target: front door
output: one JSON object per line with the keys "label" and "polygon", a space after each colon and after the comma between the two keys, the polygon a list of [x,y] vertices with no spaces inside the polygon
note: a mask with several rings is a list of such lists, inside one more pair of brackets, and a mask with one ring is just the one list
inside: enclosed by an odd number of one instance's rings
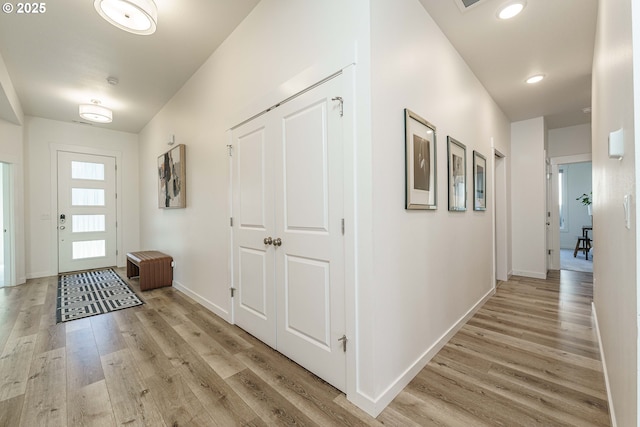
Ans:
{"label": "front door", "polygon": [[341,390],[346,390],[346,360],[342,338],[345,332],[344,293],[344,245],[342,231],[343,205],[343,156],[340,95],[341,79],[336,77],[234,130],[232,137],[233,145],[234,283],[237,293],[234,299],[234,322],[290,358]]}
{"label": "front door", "polygon": [[116,265],[116,163],[113,157],[64,152],[60,151],[58,155],[58,211],[57,215],[59,248],[58,249],[59,272],[77,271],[112,266]]}

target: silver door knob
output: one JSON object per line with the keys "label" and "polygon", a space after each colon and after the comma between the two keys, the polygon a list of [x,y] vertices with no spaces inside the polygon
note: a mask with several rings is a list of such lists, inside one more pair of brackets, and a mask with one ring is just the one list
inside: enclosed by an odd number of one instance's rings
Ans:
{"label": "silver door knob", "polygon": [[277,247],[281,246],[282,244],[282,240],[280,238],[276,238],[273,242],[273,245]]}
{"label": "silver door knob", "polygon": [[265,245],[271,245],[273,243],[273,239],[271,237],[267,237],[266,239],[265,237],[263,241]]}
{"label": "silver door knob", "polygon": [[65,228],[65,226],[60,226],[59,228],[60,230],[64,230]]}

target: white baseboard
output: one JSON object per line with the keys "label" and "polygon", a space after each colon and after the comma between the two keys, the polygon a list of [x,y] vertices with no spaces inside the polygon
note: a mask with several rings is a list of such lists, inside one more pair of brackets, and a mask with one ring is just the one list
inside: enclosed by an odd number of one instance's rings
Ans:
{"label": "white baseboard", "polygon": [[173,287],[196,301],[212,312],[226,321],[231,323],[231,319],[230,312],[226,310],[214,303],[208,300],[197,293],[191,290],[180,283],[174,280],[173,283]]}
{"label": "white baseboard", "polygon": [[546,273],[535,272],[520,270],[513,270],[513,275],[539,279],[545,280],[547,277]]}
{"label": "white baseboard", "polygon": [[355,396],[347,395],[348,399],[373,417],[377,417],[386,407],[410,382],[468,321],[496,292],[495,286],[484,296],[444,334],[429,348],[386,389],[379,397],[374,399],[370,396],[358,392]]}
{"label": "white baseboard", "polygon": [[596,331],[603,368],[604,375],[607,394],[608,403],[611,422],[612,427],[617,427],[617,423],[613,403],[609,378],[607,366],[601,337],[595,304],[592,301],[592,314],[595,325]]}
{"label": "white baseboard", "polygon": [[[27,280],[32,279],[36,279],[40,278],[47,277],[57,276],[57,272],[31,272],[33,273],[28,273],[26,274],[26,278]],[[24,278],[20,278],[16,280],[20,283],[20,280]]]}

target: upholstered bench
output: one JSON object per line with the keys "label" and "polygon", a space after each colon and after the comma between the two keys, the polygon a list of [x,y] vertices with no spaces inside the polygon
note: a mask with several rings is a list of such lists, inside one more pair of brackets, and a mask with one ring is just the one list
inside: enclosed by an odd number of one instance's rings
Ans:
{"label": "upholstered bench", "polygon": [[173,261],[172,257],[161,252],[157,251],[142,251],[138,252],[132,252],[127,254],[127,278],[139,276],[139,284],[142,291],[153,289],[161,287],[171,286],[173,281]]}

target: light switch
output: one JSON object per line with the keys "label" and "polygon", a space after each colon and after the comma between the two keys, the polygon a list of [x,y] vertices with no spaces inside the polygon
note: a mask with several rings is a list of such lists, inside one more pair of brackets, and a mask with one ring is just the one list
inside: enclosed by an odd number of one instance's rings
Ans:
{"label": "light switch", "polygon": [[618,159],[622,159],[624,152],[624,138],[623,129],[619,129],[614,131],[609,134],[608,148],[608,152],[609,158]]}

